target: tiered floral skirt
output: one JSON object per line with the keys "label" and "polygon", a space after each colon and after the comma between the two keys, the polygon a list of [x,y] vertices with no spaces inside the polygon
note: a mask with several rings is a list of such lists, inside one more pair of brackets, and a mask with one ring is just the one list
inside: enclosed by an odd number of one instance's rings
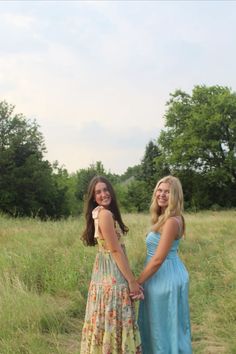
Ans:
{"label": "tiered floral skirt", "polygon": [[135,314],[135,306],[129,295],[129,290],[127,282],[118,268],[110,252],[104,250],[98,252],[94,265],[91,282],[89,288],[86,310],[85,319],[82,333],[81,348],[80,354],[141,354],[141,341]]}

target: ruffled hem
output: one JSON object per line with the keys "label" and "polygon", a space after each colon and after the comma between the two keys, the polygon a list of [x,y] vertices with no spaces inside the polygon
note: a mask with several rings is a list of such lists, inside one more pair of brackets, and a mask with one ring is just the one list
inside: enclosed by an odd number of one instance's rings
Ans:
{"label": "ruffled hem", "polygon": [[124,285],[119,286],[108,284],[99,285],[95,283],[91,283],[88,295],[88,300],[86,310],[85,320],[82,333],[81,348],[80,354],[141,354],[141,340],[140,335],[135,317],[135,310],[134,303],[131,301],[128,288]]}
{"label": "ruffled hem", "polygon": [[111,332],[104,332],[102,336],[102,341],[94,332],[94,328],[90,328],[90,325],[85,325],[83,331],[81,345],[81,350],[80,354],[142,354],[141,345],[141,341],[139,332],[137,327],[133,330],[128,331],[121,328],[121,339],[122,337],[121,344],[117,339],[115,330]]}

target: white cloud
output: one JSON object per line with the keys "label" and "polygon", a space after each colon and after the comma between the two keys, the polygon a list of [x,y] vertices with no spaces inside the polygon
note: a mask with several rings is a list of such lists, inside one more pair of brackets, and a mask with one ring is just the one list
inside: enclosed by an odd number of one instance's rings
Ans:
{"label": "white cloud", "polygon": [[236,2],[155,2],[151,1],[113,2],[100,1],[82,2],[69,1],[25,2],[0,2],[0,38],[1,42],[0,55],[0,98],[16,105],[16,112],[21,112],[30,118],[36,118],[45,137],[50,161],[57,160],[71,171],[84,167],[97,160],[101,160],[107,169],[116,172],[123,171],[129,166],[139,163],[144,153],[145,146],[149,140],[156,138],[164,124],[165,104],[169,98],[169,94],[178,88],[189,91],[197,84],[220,84],[236,88],[236,79],[233,74],[236,57],[236,50],[234,43]]}
{"label": "white cloud", "polygon": [[0,19],[1,23],[6,25],[7,26],[8,26],[13,30],[12,26],[13,27],[17,30],[21,29],[26,30],[31,30],[32,28],[32,26],[36,21],[34,17],[21,14],[3,13],[4,14],[0,14]]}

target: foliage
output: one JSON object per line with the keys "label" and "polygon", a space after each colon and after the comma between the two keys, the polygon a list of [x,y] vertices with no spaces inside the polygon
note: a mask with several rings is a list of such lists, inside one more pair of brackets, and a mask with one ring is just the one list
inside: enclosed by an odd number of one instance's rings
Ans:
{"label": "foliage", "polygon": [[150,203],[151,198],[151,194],[149,192],[147,186],[147,182],[138,180],[134,180],[128,185],[126,201],[127,199],[127,205],[126,210],[129,212],[135,212],[148,211]]}
{"label": "foliage", "polygon": [[[226,87],[214,86],[210,87],[202,86],[195,86],[191,95],[179,90],[175,91],[167,104],[165,127],[161,132],[156,142],[150,141],[147,145],[140,165],[136,166],[134,171],[130,167],[123,176],[127,175],[132,183],[128,184],[127,197],[127,210],[137,210],[142,211],[147,210],[147,206],[156,183],[161,178],[166,175],[171,174],[178,176],[182,182],[185,198],[185,208],[194,210],[211,208],[216,205],[220,208],[226,208],[236,206],[236,94]],[[142,202],[142,198],[147,201]]]}
{"label": "foliage", "polygon": [[199,208],[208,208],[213,204],[218,204],[224,207],[236,206],[236,94],[226,87],[214,86],[210,87],[202,86],[195,86],[191,95],[179,90],[172,94],[171,98],[167,104],[168,109],[165,116],[166,120],[165,128],[161,133],[158,140],[158,145],[161,152],[161,158],[157,158],[157,163],[163,163],[169,167],[171,173],[180,177],[183,183],[186,199],[189,206]]}
{"label": "foliage", "polygon": [[120,177],[120,181],[123,182],[129,181],[129,179],[136,178],[140,175],[141,171],[141,165],[134,165],[136,166],[128,167],[127,169]]}
{"label": "foliage", "polygon": [[65,200],[66,190],[65,186],[60,186],[58,182],[58,175],[53,174],[53,169],[49,162],[43,159],[43,155],[46,151],[44,143],[43,137],[36,122],[28,120],[21,114],[14,114],[14,107],[3,100],[0,104],[0,209],[5,212],[15,216],[17,215],[38,216],[42,218],[50,217],[55,218],[68,215],[69,209]]}
{"label": "foliage", "polygon": [[58,166],[57,162],[51,164],[43,158],[46,151],[43,137],[35,120],[28,120],[21,114],[14,114],[14,106],[10,105],[4,101],[0,102],[0,210],[15,216],[19,215],[38,216],[44,219],[49,218],[58,218],[81,214],[83,209],[84,201],[89,181],[96,175],[103,175],[107,177],[115,188],[122,210],[127,211],[148,211],[149,205],[152,193],[157,181],[165,175],[172,174],[179,177],[183,186],[185,198],[185,208],[192,210],[204,209],[227,208],[236,206],[236,93],[227,87],[215,86],[208,87],[204,86],[194,86],[191,95],[179,89],[170,95],[165,116],[165,127],[155,141],[149,141],[140,164],[129,168],[120,176],[105,170],[101,161],[92,164],[87,168],[80,169],[75,174],[69,175],[66,169]]}
{"label": "foliage", "polygon": [[160,162],[162,156],[158,145],[154,141],[150,141],[145,148],[145,152],[140,164],[133,167],[129,167],[125,173],[121,176],[120,180],[123,181],[119,189],[120,192],[123,210],[130,212],[140,212],[147,211],[149,208],[153,190],[158,180],[164,176],[164,175],[169,174],[169,170],[165,165]]}
{"label": "foliage", "polygon": [[160,173],[157,169],[156,160],[161,154],[160,150],[157,144],[152,141],[150,141],[147,145],[145,149],[144,157],[141,161],[141,167],[139,176],[139,179],[147,183],[147,187],[150,193],[151,192],[152,192],[155,186],[157,181],[157,177]]}

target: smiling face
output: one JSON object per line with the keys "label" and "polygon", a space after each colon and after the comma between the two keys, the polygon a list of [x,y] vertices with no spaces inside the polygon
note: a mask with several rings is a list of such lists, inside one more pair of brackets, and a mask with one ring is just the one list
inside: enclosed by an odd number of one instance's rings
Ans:
{"label": "smiling face", "polygon": [[94,198],[96,202],[99,206],[104,206],[102,207],[108,208],[111,202],[111,195],[105,182],[98,182],[95,187],[94,192]]}
{"label": "smiling face", "polygon": [[158,205],[161,209],[165,209],[168,205],[169,201],[170,187],[169,183],[164,183],[163,181],[158,187],[156,191],[156,198]]}

